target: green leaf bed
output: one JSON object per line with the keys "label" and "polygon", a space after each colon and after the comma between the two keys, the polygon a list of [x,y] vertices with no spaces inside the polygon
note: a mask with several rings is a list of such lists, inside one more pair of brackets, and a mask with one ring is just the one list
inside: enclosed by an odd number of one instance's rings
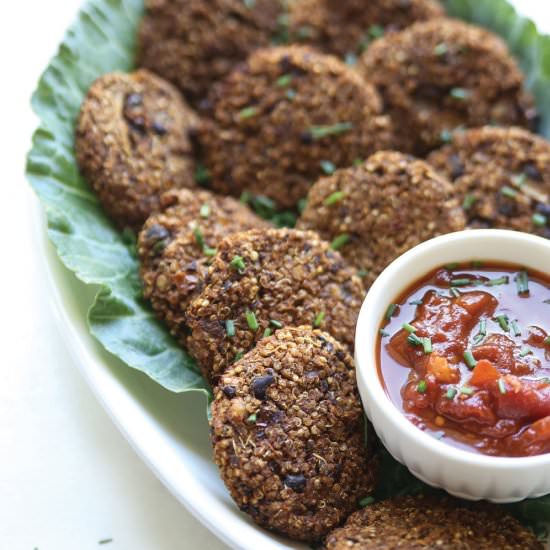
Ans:
{"label": "green leaf bed", "polygon": [[[48,234],[63,264],[85,283],[100,288],[88,313],[89,330],[106,349],[130,367],[141,371],[168,390],[174,392],[198,391],[208,394],[209,390],[193,359],[179,347],[142,297],[133,235],[119,233],[105,216],[97,199],[78,171],[73,148],[74,126],[81,103],[91,83],[102,74],[115,70],[128,71],[133,69],[136,29],[143,10],[143,0],[89,0],[67,33],[57,53],[43,74],[32,99],[33,108],[40,120],[28,157],[27,177],[42,203],[47,218]],[[506,0],[444,0],[444,4],[450,14],[489,28],[504,38],[520,61],[526,75],[528,87],[534,92],[541,117],[538,132],[550,139],[550,37],[540,35],[532,22],[518,15]],[[419,491],[427,488],[387,455],[383,462],[385,483],[377,489],[380,497]],[[538,528],[550,519],[550,496],[511,505],[511,509],[528,524]]]}

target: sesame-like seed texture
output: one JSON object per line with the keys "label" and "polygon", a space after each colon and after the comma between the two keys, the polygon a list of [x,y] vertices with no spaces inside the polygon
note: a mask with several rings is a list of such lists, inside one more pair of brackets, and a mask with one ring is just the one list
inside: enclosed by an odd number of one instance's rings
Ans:
{"label": "sesame-like seed texture", "polygon": [[119,228],[128,227],[138,230],[146,219],[158,206],[161,193],[173,188],[194,187],[192,151],[189,133],[198,123],[197,117],[184,102],[179,93],[171,84],[143,69],[130,74],[112,73],[101,76],[91,86],[82,104],[76,131],[75,146],[79,166],[82,173],[97,194],[104,209]]}
{"label": "sesame-like seed texture", "polygon": [[394,498],[376,503],[352,514],[343,527],[337,529],[327,536],[324,550],[424,550],[543,550],[543,544],[536,539],[535,535],[500,507],[486,503],[471,503],[443,496],[427,496],[419,495]]}
{"label": "sesame-like seed texture", "polygon": [[212,84],[224,76],[238,63],[242,61],[256,48],[268,46],[279,30],[281,18],[285,16],[284,2],[280,0],[255,0],[248,2],[241,0],[145,0],[145,13],[140,26],[138,38],[138,64],[155,72],[175,84],[193,105],[199,104]]}
{"label": "sesame-like seed texture", "polygon": [[298,540],[315,541],[343,522],[350,513],[358,508],[358,502],[372,491],[377,470],[376,463],[365,446],[363,411],[356,386],[354,364],[346,348],[326,333],[306,327],[282,329],[263,341],[225,372],[215,390],[211,426],[214,457],[224,481],[237,505],[262,526]]}
{"label": "sesame-like seed texture", "polygon": [[203,161],[211,175],[212,186],[216,191],[237,196],[244,191],[269,197],[281,208],[292,208],[305,196],[312,183],[322,174],[327,161],[336,167],[349,166],[358,158],[363,159],[376,150],[390,146],[392,139],[388,117],[382,115],[382,103],[376,90],[357,73],[335,57],[318,53],[308,47],[292,46],[259,50],[212,89],[206,109],[201,112],[206,119],[199,136],[203,152]]}
{"label": "sesame-like seed texture", "polygon": [[495,227],[530,232],[550,239],[550,143],[526,130],[519,128],[506,128],[484,127],[454,134],[453,143],[431,153],[427,161],[454,183],[455,189],[471,227],[478,228]]}
{"label": "sesame-like seed texture", "polygon": [[[161,210],[151,216],[146,222],[138,237],[138,248],[141,264],[140,274],[143,282],[145,298],[149,299],[158,317],[166,322],[171,331],[184,346],[188,332],[185,320],[185,312],[193,297],[201,291],[212,255],[219,242],[231,233],[255,228],[270,227],[268,223],[261,219],[233,198],[214,195],[206,191],[192,191],[183,189],[169,192],[161,196]],[[197,235],[202,236],[203,242],[198,242]]]}
{"label": "sesame-like seed texture", "polygon": [[[187,321],[192,333],[188,340],[189,351],[195,356],[207,379],[213,381],[240,355],[253,348],[262,338],[266,329],[278,330],[272,321],[285,326],[313,325],[328,332],[352,349],[356,322],[364,294],[364,288],[354,269],[348,267],[343,258],[314,232],[304,232],[291,229],[266,229],[234,234],[220,243],[201,294],[194,299],[187,312]],[[228,320],[234,322],[235,334],[230,337],[225,324]],[[237,269],[232,262],[236,256],[244,261],[244,269]]]}
{"label": "sesame-like seed texture", "polygon": [[434,0],[363,0],[301,0],[290,4],[290,36],[295,41],[313,46],[322,51],[341,56],[348,54],[359,54],[367,48],[372,41],[384,34],[402,29],[417,21],[421,21],[444,15],[443,7]]}
{"label": "sesame-like seed texture", "polygon": [[367,288],[391,261],[417,244],[438,235],[464,229],[465,220],[451,184],[437,173],[424,161],[394,151],[383,151],[370,156],[366,162],[358,166],[337,171],[331,176],[320,179],[312,188],[308,196],[307,205],[298,221],[297,228],[317,231],[323,239],[333,242],[344,234],[348,240],[338,249],[345,259],[359,270]]}
{"label": "sesame-like seed texture", "polygon": [[532,96],[524,89],[524,78],[516,62],[501,39],[489,31],[457,20],[440,18],[414,24],[406,29],[383,37],[373,42],[361,58],[358,66],[363,75],[376,85],[383,97],[388,112],[391,116],[400,139],[399,150],[422,155],[446,142],[456,129],[486,125],[514,125],[532,127],[536,115]]}

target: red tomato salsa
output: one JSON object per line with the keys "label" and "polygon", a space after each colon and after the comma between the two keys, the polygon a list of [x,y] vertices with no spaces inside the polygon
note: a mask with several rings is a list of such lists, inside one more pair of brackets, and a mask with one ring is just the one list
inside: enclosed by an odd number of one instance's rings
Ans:
{"label": "red tomato salsa", "polygon": [[550,276],[517,267],[474,262],[467,264],[445,266],[432,272],[409,288],[388,309],[380,330],[378,357],[379,374],[389,397],[408,419],[422,430],[457,447],[490,455],[515,457],[535,455],[550,452]]}

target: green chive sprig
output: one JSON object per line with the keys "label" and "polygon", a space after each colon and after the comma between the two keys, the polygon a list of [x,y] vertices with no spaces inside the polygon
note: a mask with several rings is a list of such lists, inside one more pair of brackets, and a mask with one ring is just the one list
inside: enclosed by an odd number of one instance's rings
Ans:
{"label": "green chive sprig", "polygon": [[508,316],[504,314],[500,314],[495,317],[495,319],[498,323],[501,328],[504,332],[509,332],[509,321]]}
{"label": "green chive sprig", "polygon": [[529,278],[528,274],[526,270],[521,270],[516,276],[515,283],[516,281],[517,291],[519,295],[530,293],[529,292]]}
{"label": "green chive sprig", "polygon": [[464,360],[466,364],[470,370],[474,369],[477,364],[477,362],[473,355],[472,351],[470,350],[466,350],[463,355],[464,359]]}
{"label": "green chive sprig", "polygon": [[313,326],[316,328],[322,327],[321,326],[325,318],[325,313],[324,311],[320,311],[315,317],[313,322]]}
{"label": "green chive sprig", "polygon": [[238,255],[235,255],[231,261],[229,265],[230,265],[230,267],[237,271],[241,274],[245,271],[246,267],[245,259]]}
{"label": "green chive sprig", "polygon": [[252,331],[257,331],[259,327],[259,324],[256,317],[255,313],[249,310],[248,309],[245,313],[246,318],[248,326]]}
{"label": "green chive sprig", "polygon": [[311,136],[313,140],[317,140],[322,139],[326,137],[343,134],[353,129],[353,124],[350,122],[340,122],[332,125],[316,126],[310,127],[308,132]]}
{"label": "green chive sprig", "polygon": [[234,320],[226,320],[225,323],[226,333],[229,338],[231,338],[235,336],[235,327]]}
{"label": "green chive sprig", "polygon": [[326,206],[330,206],[335,204],[339,202],[345,197],[345,193],[342,191],[335,191],[324,200],[323,203]]}
{"label": "green chive sprig", "polygon": [[334,238],[329,247],[333,250],[337,250],[341,248],[346,244],[348,243],[350,239],[350,235],[345,233],[341,234]]}
{"label": "green chive sprig", "polygon": [[425,380],[421,380],[418,384],[417,387],[417,391],[422,394],[427,392],[427,384]]}

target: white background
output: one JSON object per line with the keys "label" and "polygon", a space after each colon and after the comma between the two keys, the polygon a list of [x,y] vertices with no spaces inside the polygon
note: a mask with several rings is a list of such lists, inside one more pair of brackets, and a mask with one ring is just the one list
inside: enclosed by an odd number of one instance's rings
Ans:
{"label": "white background", "polygon": [[[151,474],[118,432],[90,393],[69,355],[57,326],[31,235],[32,197],[24,179],[24,158],[36,122],[28,106],[29,97],[41,71],[46,65],[80,5],[80,0],[4,0],[0,17],[0,417],[0,550],[86,550],[90,549],[123,550],[218,550],[225,547],[194,520]],[[521,11],[537,19],[541,28],[550,31],[550,9],[544,0],[515,0]],[[102,539],[114,539],[109,544],[99,545]]]}

